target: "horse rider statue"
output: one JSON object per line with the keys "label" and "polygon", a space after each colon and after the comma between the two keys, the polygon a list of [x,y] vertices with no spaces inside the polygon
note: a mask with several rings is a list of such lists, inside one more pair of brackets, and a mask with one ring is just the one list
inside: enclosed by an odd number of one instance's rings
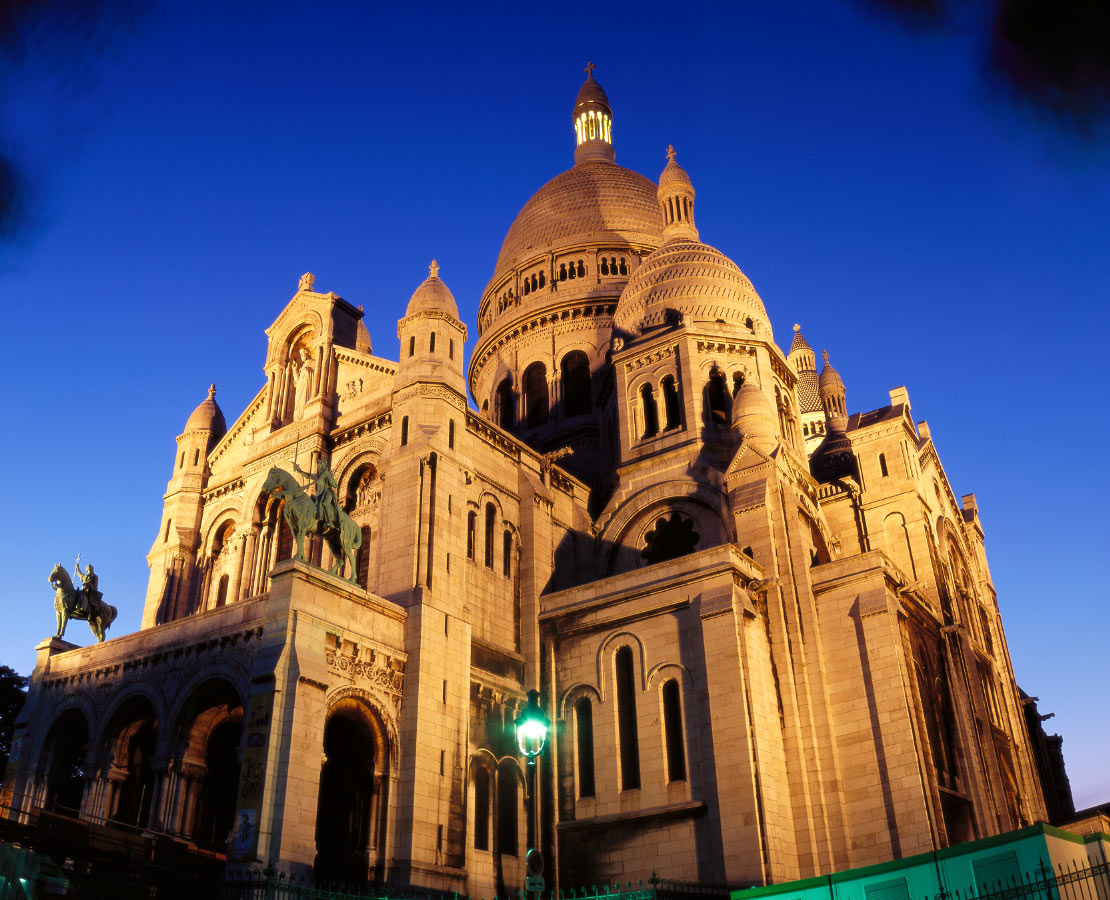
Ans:
{"label": "horse rider statue", "polygon": [[76,592],[75,609],[75,618],[88,618],[91,606],[97,601],[101,600],[103,595],[98,589],[98,577],[95,573],[93,565],[88,563],[85,572],[80,569],[80,553],[76,558],[74,570],[75,574],[80,580],[83,589]]}
{"label": "horse rider statue", "polygon": [[312,480],[315,492],[314,500],[317,518],[320,522],[319,533],[324,533],[332,529],[340,530],[340,511],[337,497],[338,485],[327,462],[322,456],[318,456],[316,462],[316,470],[314,474],[300,468],[294,458],[292,465],[295,471],[301,475]]}

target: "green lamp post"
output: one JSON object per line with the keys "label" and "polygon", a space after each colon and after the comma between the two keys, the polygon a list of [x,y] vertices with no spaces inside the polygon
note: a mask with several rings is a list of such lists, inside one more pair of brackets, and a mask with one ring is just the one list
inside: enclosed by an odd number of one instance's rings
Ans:
{"label": "green lamp post", "polygon": [[536,811],[537,759],[544,749],[551,722],[539,706],[540,691],[530,690],[528,694],[528,703],[514,722],[519,749],[526,762],[528,814],[527,827],[527,842],[528,846],[527,865],[529,882],[526,886],[530,892],[543,890],[542,884],[543,860],[536,844]]}

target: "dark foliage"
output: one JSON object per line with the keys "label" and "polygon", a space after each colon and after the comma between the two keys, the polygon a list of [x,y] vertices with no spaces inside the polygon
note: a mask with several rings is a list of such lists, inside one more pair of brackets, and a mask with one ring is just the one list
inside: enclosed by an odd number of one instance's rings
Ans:
{"label": "dark foliage", "polygon": [[2,779],[11,750],[11,744],[15,721],[25,702],[28,679],[7,666],[0,665],[0,779]]}

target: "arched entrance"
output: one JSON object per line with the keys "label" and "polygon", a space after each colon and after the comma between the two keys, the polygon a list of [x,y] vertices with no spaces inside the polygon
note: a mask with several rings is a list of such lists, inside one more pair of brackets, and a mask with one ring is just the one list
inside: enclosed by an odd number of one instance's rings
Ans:
{"label": "arched entrance", "polygon": [[166,823],[167,829],[184,835],[201,847],[223,850],[234,819],[240,771],[239,751],[242,732],[243,708],[241,698],[233,685],[222,679],[213,679],[203,683],[192,692],[179,717],[174,738],[176,786]]}
{"label": "arched entrance", "polygon": [[381,880],[387,803],[388,763],[388,743],[378,715],[366,704],[355,698],[343,698],[331,708],[324,730],[324,762],[321,774],[316,826],[315,876],[354,884]]}
{"label": "arched entrance", "polygon": [[85,766],[89,737],[88,723],[81,710],[69,709],[61,714],[51,727],[44,745],[42,767],[45,772],[46,787],[43,799],[44,808],[69,814],[76,815],[80,812],[85,788]]}
{"label": "arched entrance", "polygon": [[107,811],[110,820],[126,825],[145,827],[149,821],[155,782],[152,760],[157,738],[158,723],[156,713],[150,701],[145,696],[133,696],[123,703],[113,718],[113,727],[109,728],[109,762],[108,773],[109,791]]}

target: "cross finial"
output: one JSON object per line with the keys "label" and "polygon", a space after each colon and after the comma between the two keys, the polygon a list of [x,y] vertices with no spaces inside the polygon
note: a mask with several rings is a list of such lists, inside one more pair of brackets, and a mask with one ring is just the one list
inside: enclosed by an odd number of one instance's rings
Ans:
{"label": "cross finial", "polygon": [[593,69],[596,68],[595,64],[589,60],[584,70],[587,74],[589,80],[593,80]]}
{"label": "cross finial", "polygon": [[800,330],[801,326],[797,323],[795,323],[793,327],[793,329],[796,333],[801,331]]}
{"label": "cross finial", "polygon": [[433,259],[429,266],[430,277],[437,278],[438,276],[439,266],[436,260]]}
{"label": "cross finial", "polygon": [[668,145],[666,152],[669,163],[675,163],[676,157],[676,152],[673,145]]}
{"label": "cross finial", "polygon": [[216,387],[213,381],[210,385],[208,396],[209,399],[214,399],[216,391]]}

